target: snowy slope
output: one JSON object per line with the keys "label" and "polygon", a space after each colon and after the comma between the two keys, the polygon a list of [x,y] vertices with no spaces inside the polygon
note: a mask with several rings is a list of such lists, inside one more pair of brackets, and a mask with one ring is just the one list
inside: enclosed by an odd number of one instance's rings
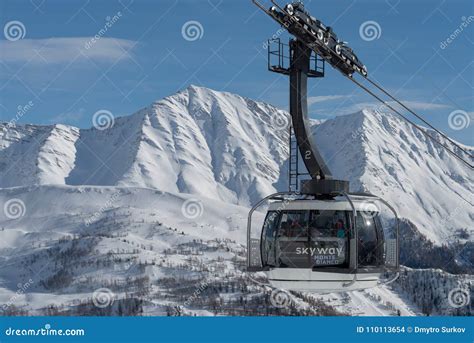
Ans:
{"label": "snowy slope", "polygon": [[[206,302],[184,307],[188,314],[215,314],[216,289],[223,289],[228,310],[222,309],[222,314],[265,314],[268,309],[268,290],[249,281],[243,272],[245,252],[245,225],[249,204],[286,186],[288,114],[269,105],[231,94],[191,86],[181,92],[157,102],[128,117],[116,118],[113,128],[102,131],[94,128],[85,130],[62,125],[44,126],[29,125],[12,127],[0,124],[0,208],[4,208],[10,200],[19,199],[24,203],[24,215],[18,219],[8,218],[4,209],[0,214],[0,304],[16,298],[17,287],[32,278],[34,284],[19,302],[35,313],[51,303],[61,306],[63,312],[81,302],[90,300],[91,292],[101,287],[111,288],[119,298],[132,293],[125,285],[132,283],[148,314],[167,314],[173,306],[182,306],[202,280],[213,284],[207,296],[193,300]],[[386,199],[426,237],[438,245],[453,238],[456,230],[471,227],[474,219],[473,202],[473,175],[457,161],[429,141],[412,127],[391,115],[366,110],[312,124],[316,142],[336,177],[350,180],[352,191],[369,191]],[[316,297],[309,301],[307,295],[294,299],[300,306],[290,312],[271,312],[278,314],[333,314],[337,311],[357,315],[392,315],[398,311],[405,315],[419,314],[420,310],[408,300],[405,293],[385,286],[374,290]],[[243,307],[242,301],[261,305],[254,312],[236,313],[234,309]]]}
{"label": "snowy slope", "polygon": [[[79,130],[75,128],[39,127],[34,126],[7,128],[5,124],[0,132],[0,148],[1,160],[5,165],[16,164],[15,168],[0,168],[0,187],[22,186],[35,184],[106,185],[149,187],[166,191],[192,193],[233,203],[247,204],[252,203],[274,190],[273,184],[279,180],[281,166],[287,157],[288,152],[286,146],[287,130],[276,130],[272,124],[273,118],[285,118],[288,114],[269,105],[257,102],[232,94],[213,91],[205,88],[191,86],[183,91],[159,101],[129,117],[116,118],[113,128],[102,131],[97,129]],[[26,150],[29,154],[27,159],[19,157]],[[47,167],[54,176],[46,177]],[[25,178],[19,171],[32,176]],[[56,152],[50,147],[54,144]]]}
{"label": "snowy slope", "polygon": [[[106,287],[111,290],[116,301],[130,295],[137,299],[149,301],[144,314],[163,315],[167,306],[182,306],[184,310],[203,315],[212,315],[213,311],[207,310],[214,298],[204,294],[198,298],[203,304],[189,305],[201,281],[215,292],[220,284],[227,285],[220,293],[230,308],[239,308],[232,303],[243,297],[248,299],[252,305],[246,314],[260,314],[259,309],[253,305],[258,301],[267,301],[261,310],[263,314],[271,305],[265,295],[269,288],[256,284],[246,277],[244,272],[245,248],[245,225],[248,208],[225,204],[219,201],[182,194],[173,194],[150,189],[90,186],[33,186],[25,188],[21,187],[0,190],[0,204],[12,199],[20,199],[24,205],[24,216],[17,219],[8,218],[0,211],[0,303],[9,305],[0,309],[12,310],[11,304],[31,314],[44,314],[47,307],[53,305],[63,311],[90,300],[93,291]],[[322,295],[304,295],[334,308],[341,313],[356,315],[393,315],[397,309],[404,315],[418,314],[417,309],[386,287],[361,292]],[[308,302],[305,297],[295,295],[292,301],[297,305],[294,314],[323,314],[320,307],[314,308],[314,302]],[[225,305],[218,313],[227,314]],[[44,210],[44,203],[48,203],[48,211]]]}
{"label": "snowy slope", "polygon": [[[92,185],[111,185],[155,188],[163,191],[188,193],[247,206],[275,191],[285,189],[287,174],[287,132],[288,114],[267,104],[256,102],[233,94],[214,91],[203,87],[191,86],[181,92],[157,102],[128,117],[116,118],[113,128],[103,131],[94,128],[85,130],[59,125],[47,127],[27,125],[0,130],[0,187],[47,184]],[[452,237],[455,229],[470,228],[474,217],[473,205],[474,176],[465,166],[430,141],[409,124],[390,114],[366,110],[358,113],[339,117],[321,123],[314,121],[315,139],[335,176],[350,180],[352,191],[366,190],[380,196],[395,206],[401,216],[413,222],[424,235],[437,244]]]}
{"label": "snowy slope", "polygon": [[[66,313],[80,304],[90,302],[93,292],[105,287],[111,291],[115,302],[130,297],[144,301],[144,315],[165,315],[170,307],[180,306],[185,313],[203,315],[224,314],[243,314],[231,311],[242,306],[240,298],[248,299],[251,305],[244,314],[268,314],[267,310],[273,306],[268,300],[270,288],[254,283],[244,272],[245,250],[245,225],[248,208],[187,194],[174,194],[145,188],[86,186],[32,186],[0,189],[0,204],[17,198],[24,204],[23,215],[16,219],[9,218],[0,210],[0,305],[0,310],[14,311],[20,309],[31,314]],[[291,309],[272,309],[272,314],[333,314],[322,311],[321,306],[329,306],[323,311],[336,311],[340,314],[359,315],[419,315],[421,310],[414,302],[410,283],[401,283],[396,288],[385,286],[354,292],[334,294],[293,294],[294,312],[284,312]],[[465,284],[465,277],[450,275],[441,271],[435,271],[436,288],[429,287],[432,277],[420,278],[414,269],[412,279],[424,284],[421,288],[446,301],[446,294],[454,287]],[[211,310],[216,295],[224,299],[217,312]],[[194,297],[202,282],[205,293]],[[45,312],[53,304],[59,312]],[[451,313],[453,309],[446,306],[445,313]],[[256,213],[256,219],[263,220],[263,216]],[[253,305],[262,301],[261,309]],[[105,314],[93,312],[84,312],[90,314]]]}
{"label": "snowy slope", "polygon": [[[470,229],[474,220],[474,175],[469,168],[443,150],[440,146],[433,143],[412,126],[394,115],[371,110],[365,110],[358,113],[339,117],[326,121],[313,129],[316,141],[335,176],[341,178],[351,180],[351,191],[368,191],[383,198],[395,207],[400,216],[408,219],[415,224],[422,234],[437,244],[451,239],[456,229],[464,228]],[[472,147],[465,148],[472,151]]]}
{"label": "snowy slope", "polygon": [[[89,297],[94,290],[114,282],[123,283],[128,278],[146,277],[158,285],[162,278],[184,276],[195,279],[202,271],[193,268],[193,261],[186,261],[192,255],[206,263],[208,267],[225,268],[227,273],[235,273],[235,268],[229,261],[232,255],[243,254],[244,233],[241,229],[246,221],[247,208],[183,194],[172,194],[150,189],[110,187],[34,186],[26,188],[13,188],[0,190],[0,204],[10,199],[20,199],[24,205],[24,216],[13,220],[0,211],[0,304],[8,304],[21,284],[31,283],[26,296],[14,299],[16,305],[28,304],[27,309],[34,310],[53,304],[60,304]],[[72,278],[59,278],[62,272]],[[219,249],[220,242],[229,249]],[[184,254],[187,250],[196,252],[190,255]],[[220,256],[224,259],[219,262],[215,260]],[[144,269],[139,264],[150,265]],[[126,294],[118,291],[117,296]],[[133,291],[130,286],[126,292]]]}
{"label": "snowy slope", "polygon": [[64,184],[66,178],[73,168],[76,151],[75,144],[78,138],[79,129],[63,125],[43,126],[30,125],[14,127],[9,127],[5,124],[0,124],[0,187],[11,187],[19,185],[44,184]]}

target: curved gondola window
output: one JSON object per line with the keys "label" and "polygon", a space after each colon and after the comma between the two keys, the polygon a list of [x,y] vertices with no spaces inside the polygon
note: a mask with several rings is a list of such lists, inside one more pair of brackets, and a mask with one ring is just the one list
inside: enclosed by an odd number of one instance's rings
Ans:
{"label": "curved gondola window", "polygon": [[283,211],[281,217],[276,238],[276,260],[278,267],[283,268],[308,268],[309,264],[308,255],[304,253],[308,250],[309,245],[308,228],[308,223],[309,211]]}
{"label": "curved gondola window", "polygon": [[297,268],[334,267],[347,268],[349,264],[349,252],[350,225],[348,219],[351,213],[347,211],[326,210],[322,211],[316,210],[297,210],[293,211],[273,211],[269,212],[265,221],[262,237],[262,261],[264,266],[284,268]]}
{"label": "curved gondola window", "polygon": [[309,228],[311,239],[310,250],[312,267],[316,268],[332,266],[333,267],[347,267],[349,255],[348,252],[348,246],[350,231],[350,226],[348,220],[349,212],[345,211],[329,210],[320,211],[316,210],[311,212],[309,224]]}
{"label": "curved gondola window", "polygon": [[275,243],[278,226],[280,215],[280,213],[276,211],[269,211],[265,219],[264,226],[262,234],[262,259],[263,265],[274,266],[276,265],[276,255]]}
{"label": "curved gondola window", "polygon": [[362,267],[377,266],[381,265],[381,256],[383,249],[383,234],[380,228],[380,220],[378,219],[378,215],[370,215],[358,212],[356,220],[356,227],[358,231],[358,250],[359,260],[358,264]]}

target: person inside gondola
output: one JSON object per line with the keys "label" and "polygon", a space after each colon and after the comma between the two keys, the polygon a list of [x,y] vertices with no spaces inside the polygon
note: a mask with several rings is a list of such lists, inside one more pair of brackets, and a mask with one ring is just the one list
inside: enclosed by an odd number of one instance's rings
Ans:
{"label": "person inside gondola", "polygon": [[338,220],[335,225],[336,231],[336,236],[339,238],[345,238],[346,236],[346,228],[344,227],[344,223],[342,219],[338,219]]}
{"label": "person inside gondola", "polygon": [[301,227],[301,225],[298,219],[294,219],[291,224],[291,228],[296,229],[302,228]]}
{"label": "person inside gondola", "polygon": [[289,221],[288,220],[286,221],[281,223],[281,225],[278,231],[278,237],[287,237],[289,233],[290,225],[291,225]]}
{"label": "person inside gondola", "polygon": [[298,237],[301,235],[303,227],[302,226],[298,219],[294,219],[291,224],[290,226],[289,235],[287,236],[292,237]]}

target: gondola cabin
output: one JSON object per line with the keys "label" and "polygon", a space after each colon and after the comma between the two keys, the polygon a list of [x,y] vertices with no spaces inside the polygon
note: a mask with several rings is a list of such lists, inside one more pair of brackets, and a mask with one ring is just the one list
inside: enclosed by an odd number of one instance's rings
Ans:
{"label": "gondola cabin", "polygon": [[280,289],[320,292],[335,292],[362,289],[373,287],[384,281],[384,273],[398,270],[398,246],[396,213],[395,218],[382,220],[380,212],[383,201],[373,196],[349,196],[348,198],[338,197],[331,200],[284,199],[272,201],[269,205],[259,238],[251,238],[249,243],[250,259],[254,271],[260,270],[266,273],[269,283]]}

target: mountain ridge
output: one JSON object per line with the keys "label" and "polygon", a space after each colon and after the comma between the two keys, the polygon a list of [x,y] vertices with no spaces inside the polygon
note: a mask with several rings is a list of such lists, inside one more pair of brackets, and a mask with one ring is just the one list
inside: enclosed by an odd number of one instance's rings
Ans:
{"label": "mountain ridge", "polygon": [[[0,170],[0,187],[40,184],[92,185],[142,187],[177,193],[190,193],[231,203],[247,206],[270,194],[287,187],[288,132],[289,114],[272,106],[230,93],[211,90],[203,87],[190,86],[180,92],[157,101],[129,116],[115,118],[113,126],[105,131],[97,128],[81,129],[64,125],[39,126],[29,125],[12,127],[2,126],[0,141],[0,161],[6,161]],[[470,208],[474,181],[461,164],[435,145],[413,127],[395,116],[377,111],[364,110],[354,114],[336,117],[323,122],[315,121],[312,129],[316,143],[335,177],[351,180],[351,191],[369,191],[391,202],[401,215],[414,223],[425,236],[439,244],[457,230],[468,226],[474,215]],[[440,199],[439,194],[447,195]]]}

